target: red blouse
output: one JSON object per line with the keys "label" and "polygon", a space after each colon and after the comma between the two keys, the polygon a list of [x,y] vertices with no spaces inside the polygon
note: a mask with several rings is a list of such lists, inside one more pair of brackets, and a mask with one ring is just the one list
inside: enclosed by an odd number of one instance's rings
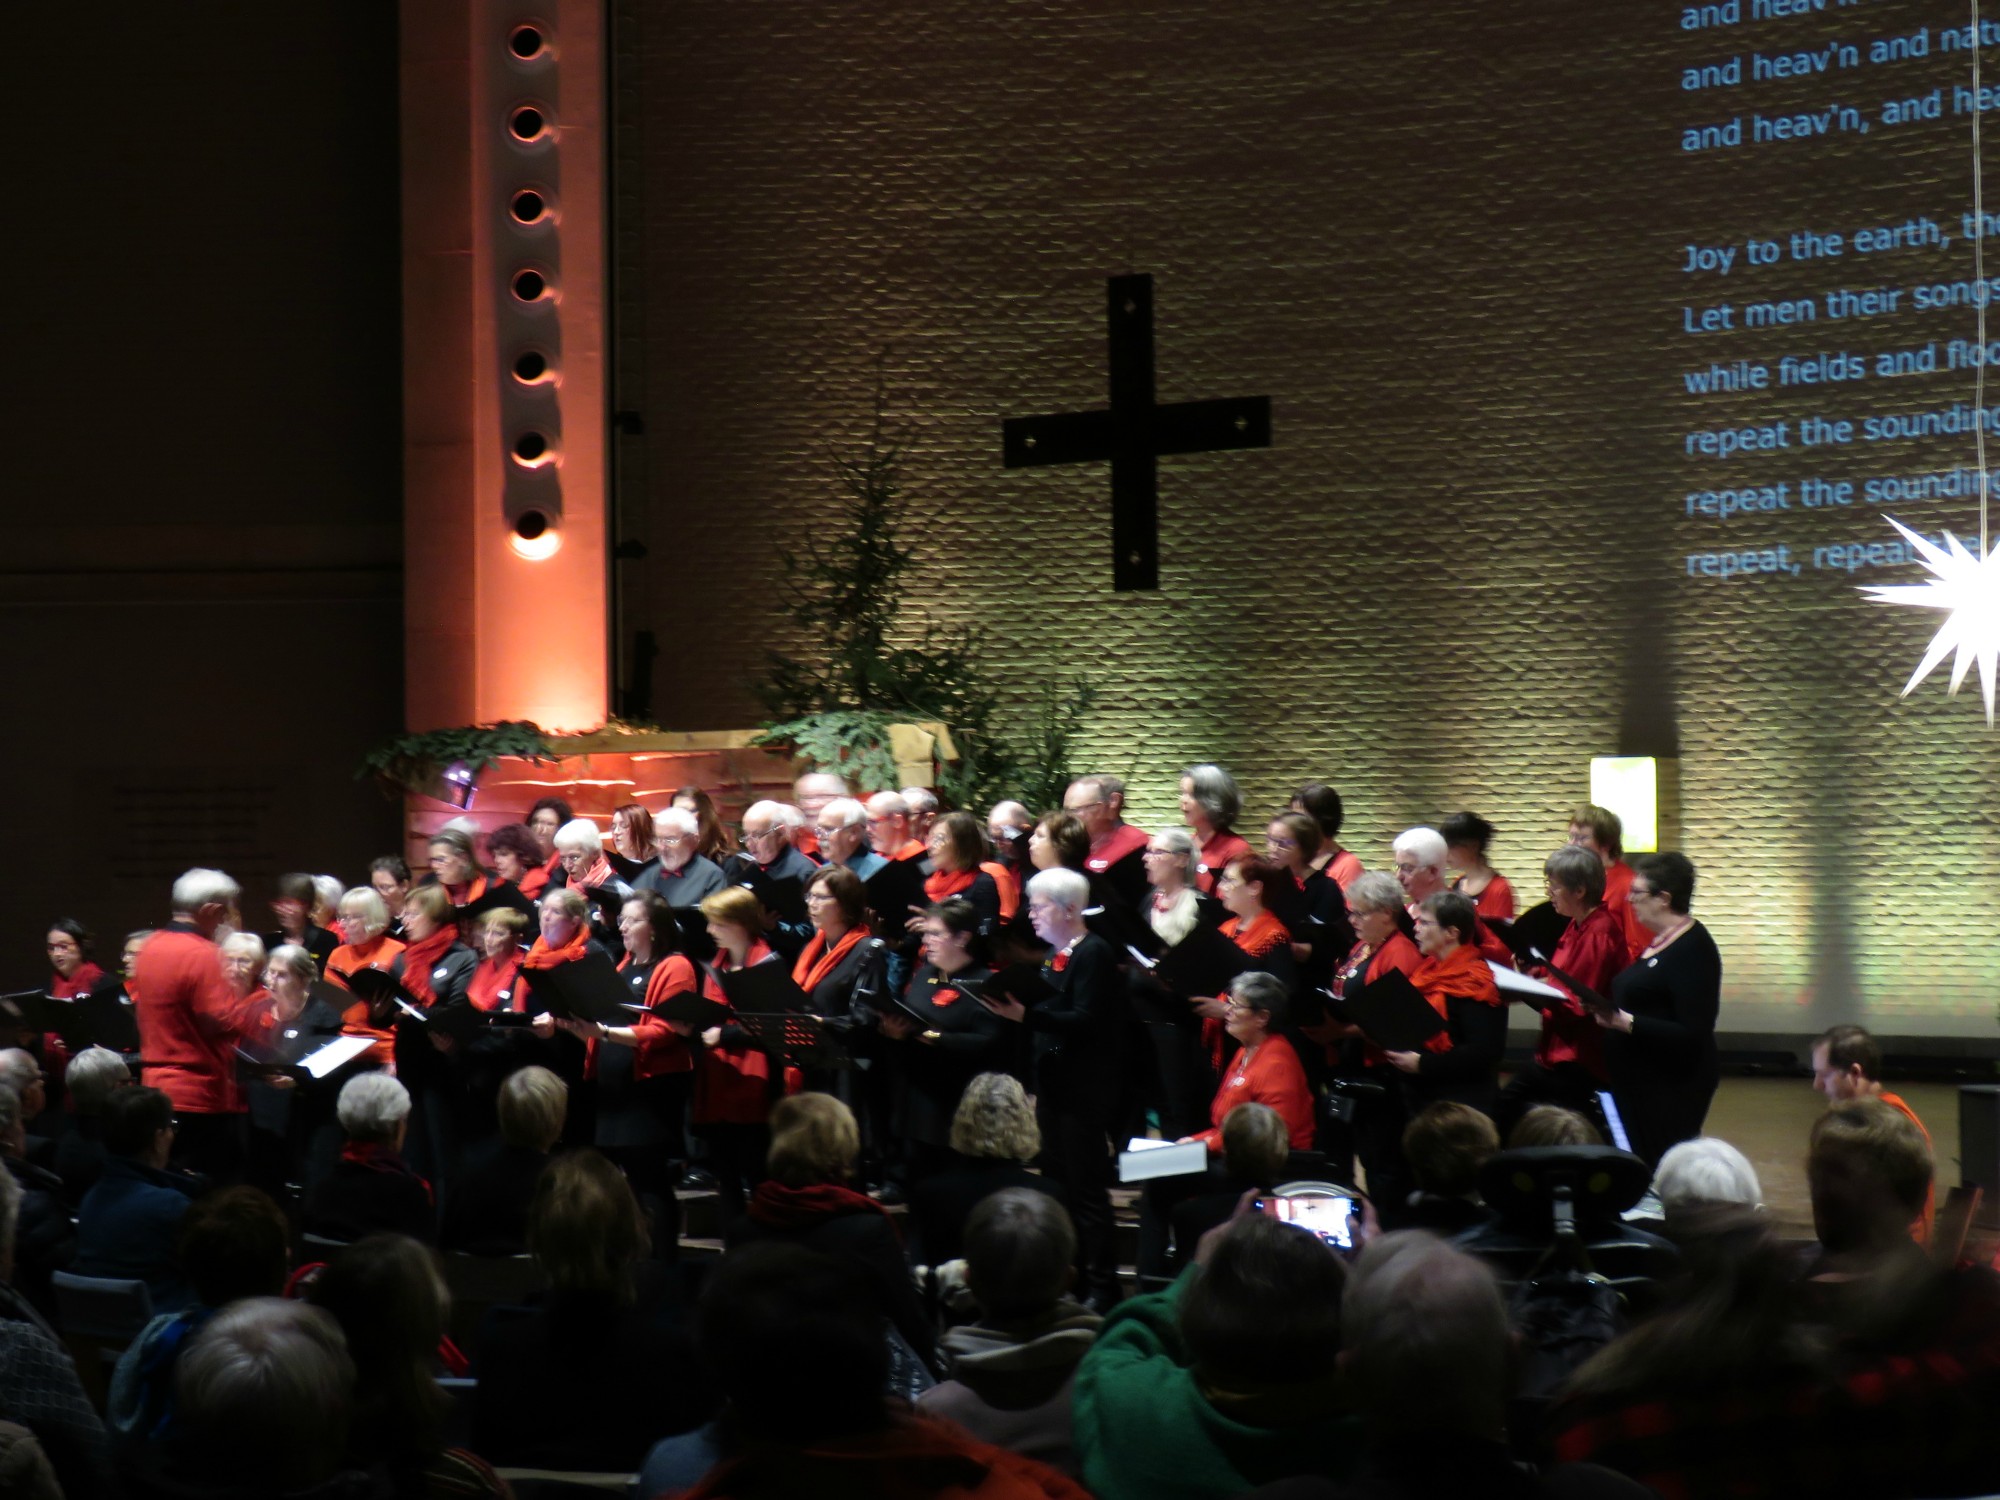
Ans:
{"label": "red blouse", "polygon": [[1285,1121],[1293,1150],[1310,1150],[1314,1140],[1313,1096],[1303,1068],[1290,1042],[1283,1035],[1269,1035],[1254,1047],[1240,1050],[1224,1074],[1211,1106],[1212,1128],[1191,1137],[1204,1143],[1212,1155],[1220,1155],[1222,1128],[1227,1118],[1240,1104],[1257,1103],[1272,1107]]}

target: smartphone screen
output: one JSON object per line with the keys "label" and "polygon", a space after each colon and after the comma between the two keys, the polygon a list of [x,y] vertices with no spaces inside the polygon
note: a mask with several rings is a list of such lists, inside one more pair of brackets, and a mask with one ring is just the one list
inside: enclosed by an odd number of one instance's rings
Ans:
{"label": "smartphone screen", "polygon": [[1260,1198],[1252,1204],[1256,1210],[1314,1233],[1331,1246],[1344,1251],[1353,1249],[1358,1207],[1355,1199],[1347,1197],[1318,1195],[1307,1197],[1288,1197]]}

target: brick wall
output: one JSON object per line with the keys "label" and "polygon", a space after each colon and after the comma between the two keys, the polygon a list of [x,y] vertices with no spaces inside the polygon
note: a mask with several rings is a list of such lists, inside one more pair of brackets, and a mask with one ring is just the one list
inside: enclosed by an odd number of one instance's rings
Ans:
{"label": "brick wall", "polygon": [[[1668,6],[1313,0],[1258,6],[1198,0],[823,0],[810,5],[615,2],[617,405],[644,420],[617,448],[623,527],[651,556],[623,566],[621,635],[661,633],[653,711],[670,728],[750,723],[763,645],[784,639],[775,620],[776,550],[824,515],[835,490],[826,452],[866,438],[877,372],[913,496],[933,510],[917,597],[939,620],[982,620],[1010,685],[1026,698],[1051,674],[1085,674],[1103,689],[1080,758],[1129,778],[1142,822],[1171,817],[1177,770],[1211,755],[1235,769],[1260,812],[1308,775],[1334,780],[1349,800],[1349,844],[1379,866],[1397,829],[1471,806],[1501,826],[1496,862],[1530,892],[1597,752],[1681,755],[1686,849],[1703,871],[1698,907],[1726,952],[1732,1028],[1800,1030],[1866,1012],[1886,1029],[1989,1033],[1994,950],[1971,906],[1992,890],[1996,758],[1975,708],[1935,687],[1900,705],[1895,695],[1927,636],[1829,577],[1770,592],[1687,580],[1682,557],[1717,540],[1678,513],[1687,404],[1671,395],[1688,360],[1673,269],[1691,223],[1736,235],[1801,216],[1847,174],[1843,214],[1893,197],[1870,164],[1769,156],[1733,175],[1730,202],[1676,147],[1686,43]],[[1269,393],[1276,435],[1271,451],[1162,461],[1160,592],[1110,593],[1108,478],[1102,467],[1008,472],[998,464],[1001,417],[1104,404],[1103,277],[1133,270],[1155,275],[1159,399]],[[1961,128],[1888,159],[1900,193],[1914,173],[1962,192]],[[1918,8],[1891,0],[1869,12],[1878,31]]]}

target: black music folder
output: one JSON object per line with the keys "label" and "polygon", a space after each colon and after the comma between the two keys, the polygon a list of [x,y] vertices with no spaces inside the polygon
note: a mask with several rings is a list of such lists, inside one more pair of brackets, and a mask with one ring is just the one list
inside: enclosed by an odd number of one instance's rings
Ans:
{"label": "black music folder", "polygon": [[1431,1038],[1447,1028],[1444,1019],[1401,971],[1392,969],[1357,990],[1351,987],[1334,1011],[1343,1021],[1360,1027],[1367,1039],[1386,1051],[1417,1051]]}

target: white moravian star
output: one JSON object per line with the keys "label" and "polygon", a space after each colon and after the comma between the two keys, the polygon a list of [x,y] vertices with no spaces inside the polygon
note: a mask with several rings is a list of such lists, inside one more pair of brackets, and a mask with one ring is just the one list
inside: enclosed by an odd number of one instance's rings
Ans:
{"label": "white moravian star", "polygon": [[1949,691],[1956,695],[1974,662],[1978,664],[1989,729],[1995,722],[1996,664],[2000,664],[2000,544],[1983,559],[1946,531],[1942,548],[1890,517],[1890,521],[1919,556],[1932,578],[1916,585],[1865,585],[1862,591],[1876,601],[1948,612],[1901,695],[1906,696],[1948,655],[1955,653]]}

